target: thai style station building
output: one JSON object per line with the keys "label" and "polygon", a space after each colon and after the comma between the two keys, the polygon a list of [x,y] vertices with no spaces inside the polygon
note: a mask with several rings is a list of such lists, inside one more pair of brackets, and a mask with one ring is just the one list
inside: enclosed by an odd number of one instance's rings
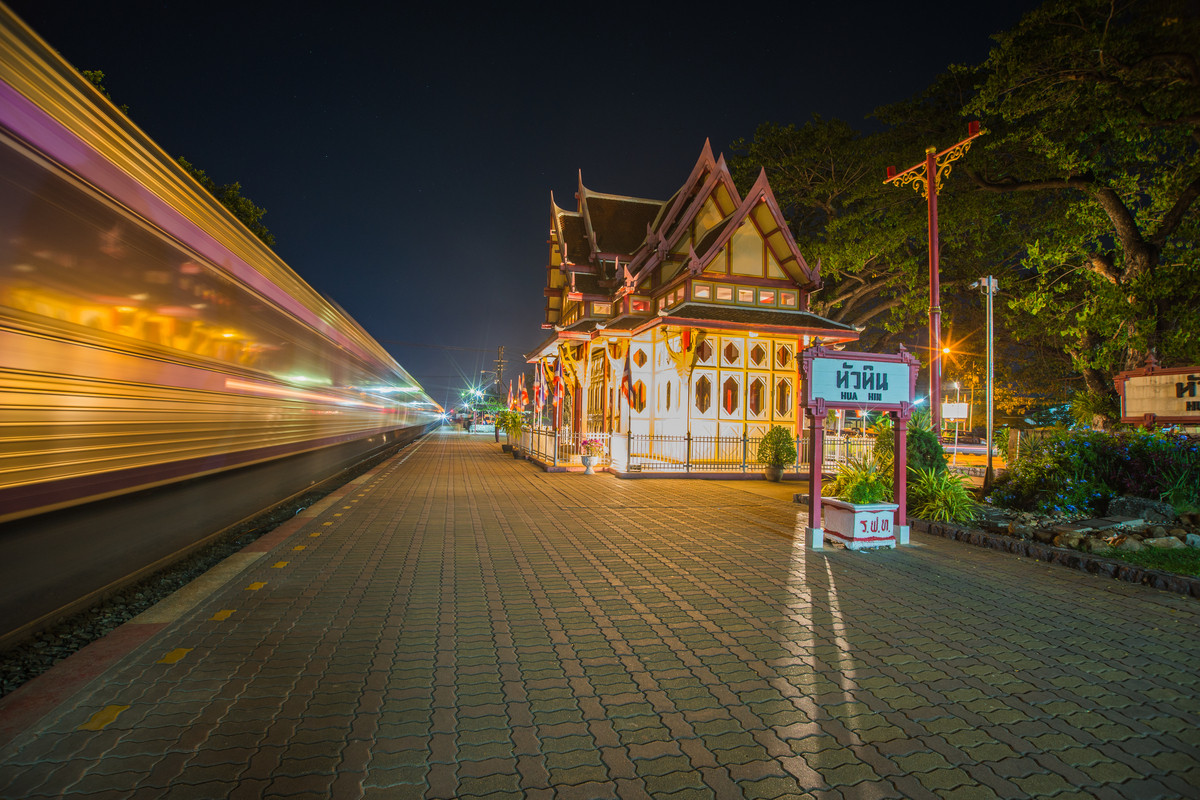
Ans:
{"label": "thai style station building", "polygon": [[540,418],[555,431],[556,449],[585,437],[612,442],[614,463],[620,470],[643,462],[649,470],[686,462],[702,470],[705,463],[745,457],[746,442],[754,442],[774,424],[800,432],[798,352],[816,339],[827,345],[856,340],[856,329],[809,312],[809,295],[822,286],[818,267],[811,267],[797,248],[763,171],[744,197],[739,194],[723,157],[715,158],[707,141],[689,176],[673,197],[663,201],[594,192],[579,182],[574,210],[563,209],[551,198],[549,257],[546,267],[544,328],[553,333],[528,359],[540,363],[550,380],[549,398],[559,395],[553,377],[562,374],[561,401],[547,404]]}

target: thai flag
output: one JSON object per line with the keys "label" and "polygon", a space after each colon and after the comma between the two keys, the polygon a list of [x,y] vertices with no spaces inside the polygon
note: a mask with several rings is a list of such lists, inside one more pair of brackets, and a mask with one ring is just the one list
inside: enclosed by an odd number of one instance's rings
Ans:
{"label": "thai flag", "polygon": [[557,408],[561,403],[564,395],[564,386],[561,357],[556,361],[555,378],[554,404]]}
{"label": "thai flag", "polygon": [[632,379],[629,353],[628,350],[624,366],[624,370],[622,378],[620,390],[628,404],[630,401],[630,395],[632,384]]}
{"label": "thai flag", "polygon": [[508,391],[507,405],[509,409],[514,409],[514,401],[513,388],[511,378],[510,381]]}
{"label": "thai flag", "polygon": [[544,369],[540,360],[535,364],[534,385],[534,403],[538,414],[540,415],[544,404],[546,395],[545,388]]}
{"label": "thai flag", "polygon": [[521,373],[518,380],[518,391],[520,407],[522,409],[529,404],[529,395],[525,383],[524,373]]}

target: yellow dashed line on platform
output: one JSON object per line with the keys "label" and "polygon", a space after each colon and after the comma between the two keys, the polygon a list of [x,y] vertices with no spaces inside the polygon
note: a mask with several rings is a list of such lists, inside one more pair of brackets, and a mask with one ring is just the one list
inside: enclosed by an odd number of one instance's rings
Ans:
{"label": "yellow dashed line on platform", "polygon": [[247,586],[245,590],[251,591],[255,591],[259,590],[265,586],[267,582],[254,582]]}
{"label": "yellow dashed line on platform", "polygon": [[306,545],[298,545],[291,548],[295,551],[301,551],[305,549],[306,549]]}
{"label": "yellow dashed line on platform", "polygon": [[279,561],[272,565],[272,567],[277,569],[282,568],[287,566],[289,562],[287,561]]}
{"label": "yellow dashed line on platform", "polygon": [[315,532],[310,534],[310,538],[315,538],[320,536],[322,534],[319,532]]}
{"label": "yellow dashed line on platform", "polygon": [[329,526],[333,524],[330,522],[325,522],[324,521],[323,526]]}
{"label": "yellow dashed line on platform", "polygon": [[342,516],[342,515],[339,511],[338,513],[334,513],[333,516],[338,517]]}
{"label": "yellow dashed line on platform", "polygon": [[165,664],[173,664],[178,662],[184,658],[193,648],[176,648],[167,653],[165,656],[156,663]]}
{"label": "yellow dashed line on platform", "polygon": [[351,507],[350,505],[347,505],[343,506],[343,509],[350,509]]}
{"label": "yellow dashed line on platform", "polygon": [[223,621],[227,619],[234,614],[236,610],[221,610],[212,616],[210,619],[216,621]]}
{"label": "yellow dashed line on platform", "polygon": [[78,730],[87,730],[98,731],[115,721],[122,712],[130,707],[129,705],[110,705],[97,712],[85,723],[79,726]]}

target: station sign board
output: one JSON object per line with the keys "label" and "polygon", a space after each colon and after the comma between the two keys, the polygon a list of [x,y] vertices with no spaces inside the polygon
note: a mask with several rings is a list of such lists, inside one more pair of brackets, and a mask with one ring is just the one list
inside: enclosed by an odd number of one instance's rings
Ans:
{"label": "station sign board", "polygon": [[1117,378],[1117,386],[1121,400],[1121,418],[1123,422],[1134,423],[1200,425],[1200,366],[1177,368],[1164,368],[1152,365],[1142,369],[1120,373]]}
{"label": "station sign board", "polygon": [[915,357],[904,351],[893,355],[841,352],[820,348],[810,348],[801,355],[805,379],[803,386],[803,404],[809,408],[820,402],[825,408],[884,409],[898,409],[903,404],[911,404],[914,400],[917,365]]}
{"label": "station sign board", "polygon": [[942,417],[944,420],[959,421],[968,419],[968,408],[969,404],[960,402],[956,403],[947,402],[942,404]]}

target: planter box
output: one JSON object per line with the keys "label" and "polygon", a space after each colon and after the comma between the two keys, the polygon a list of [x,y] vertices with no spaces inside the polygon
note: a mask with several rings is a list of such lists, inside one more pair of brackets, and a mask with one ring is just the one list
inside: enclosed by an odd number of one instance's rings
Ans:
{"label": "planter box", "polygon": [[895,527],[895,515],[898,505],[893,503],[854,504],[835,498],[821,498],[824,521],[824,534],[845,544],[848,549],[861,549],[885,547],[896,548]]}

